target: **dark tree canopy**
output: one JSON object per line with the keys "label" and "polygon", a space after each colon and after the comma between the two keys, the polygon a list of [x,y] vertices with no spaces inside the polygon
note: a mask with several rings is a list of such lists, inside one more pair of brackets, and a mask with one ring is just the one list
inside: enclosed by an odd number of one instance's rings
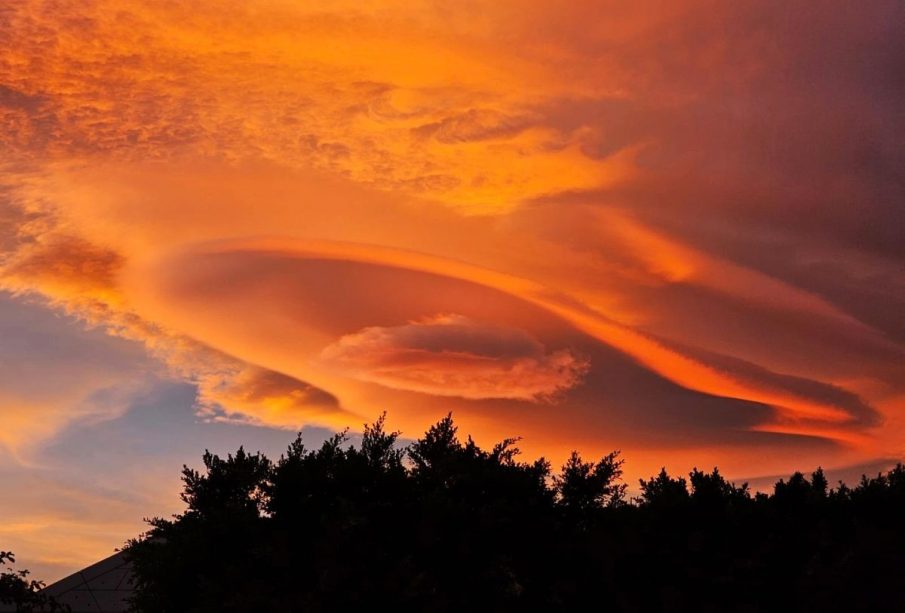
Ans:
{"label": "dark tree canopy", "polygon": [[642,479],[640,480],[641,494],[638,504],[668,507],[679,507],[687,503],[689,499],[689,494],[685,478],[673,478],[668,475],[665,468],[661,468],[660,474],[646,481]]}
{"label": "dark tree canopy", "polygon": [[616,507],[624,502],[626,485],[618,482],[622,475],[623,460],[618,459],[618,451],[605,456],[598,462],[583,462],[578,451],[573,451],[561,471],[554,479],[559,505],[564,509],[572,513],[585,514],[604,507]]}
{"label": "dark tree canopy", "polygon": [[151,529],[126,547],[135,569],[136,611],[331,611],[363,608],[406,611],[563,611],[589,607],[604,611],[904,611],[905,593],[900,577],[905,569],[905,466],[863,481],[854,487],[830,487],[821,469],[777,482],[773,494],[752,495],[747,486],[728,482],[716,468],[709,472],[693,469],[687,478],[661,473],[640,482],[640,496],[628,500],[618,451],[588,462],[574,451],[556,475],[545,459],[521,462],[516,439],[505,439],[487,451],[468,437],[462,440],[450,414],[405,448],[400,445],[399,432],[387,431],[384,417],[366,426],[359,446],[349,445],[347,433],[339,433],[315,449],[307,449],[299,435],[277,461],[241,449],[224,459],[205,452],[203,472],[183,469],[185,511],[172,519],[151,519]]}

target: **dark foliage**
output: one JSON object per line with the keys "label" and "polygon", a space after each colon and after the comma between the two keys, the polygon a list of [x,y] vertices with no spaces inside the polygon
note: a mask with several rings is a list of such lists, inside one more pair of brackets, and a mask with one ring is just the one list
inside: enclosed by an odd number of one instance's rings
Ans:
{"label": "dark foliage", "polygon": [[13,552],[0,551],[0,605],[13,606],[15,610],[23,613],[40,612],[61,612],[68,611],[67,607],[59,604],[52,598],[41,593],[44,586],[43,582],[30,579],[28,570],[15,570],[10,565],[16,562]]}
{"label": "dark foliage", "polygon": [[140,611],[330,611],[358,608],[405,611],[554,611],[588,607],[603,611],[904,611],[905,603],[905,466],[860,482],[855,488],[830,488],[822,469],[777,482],[773,495],[757,494],[726,480],[715,467],[710,473],[694,469],[685,480],[665,472],[640,483],[640,497],[627,501],[618,451],[588,463],[574,452],[556,476],[547,461],[520,462],[515,439],[506,440],[487,451],[460,437],[449,415],[404,450],[398,446],[399,432],[387,432],[383,418],[366,427],[360,447],[349,445],[343,433],[308,451],[299,437],[276,462],[242,449],[224,459],[206,452],[204,473],[183,469],[185,512],[171,519],[153,519],[148,533],[128,544],[138,586],[133,606]]}

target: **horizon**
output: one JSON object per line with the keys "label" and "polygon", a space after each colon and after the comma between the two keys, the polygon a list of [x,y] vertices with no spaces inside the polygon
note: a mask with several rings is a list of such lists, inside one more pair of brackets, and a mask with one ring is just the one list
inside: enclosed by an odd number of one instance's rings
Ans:
{"label": "horizon", "polygon": [[0,475],[11,494],[0,513],[0,550],[9,550],[40,579],[52,581],[107,555],[143,530],[142,518],[178,512],[181,464],[196,466],[205,448],[225,455],[240,445],[277,457],[299,430],[315,444],[347,426],[356,430],[382,413],[410,439],[448,413],[482,446],[516,435],[526,459],[544,455],[558,468],[574,448],[590,459],[620,449],[630,488],[665,467],[674,474],[717,466],[728,479],[768,489],[779,478],[822,466],[833,483],[888,469],[905,457],[905,127],[900,101],[905,97],[905,7],[895,2],[814,4],[584,1],[557,9],[540,2],[359,2],[163,3],[22,1],[0,9]]}

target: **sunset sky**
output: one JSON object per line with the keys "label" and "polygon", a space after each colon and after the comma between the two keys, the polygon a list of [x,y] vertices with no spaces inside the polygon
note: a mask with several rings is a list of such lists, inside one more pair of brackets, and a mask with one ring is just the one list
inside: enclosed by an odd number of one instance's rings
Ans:
{"label": "sunset sky", "polygon": [[905,454],[905,5],[899,2],[714,2],[347,0],[328,1],[20,0],[0,4],[0,548],[16,550],[23,565],[50,581],[106,555],[142,530],[142,517],[178,512],[179,467],[196,464],[205,448],[224,453],[242,445],[277,456],[300,429],[313,444],[346,425],[354,431],[386,409],[390,425],[412,438],[449,411],[481,445],[518,435],[527,458],[544,455],[558,465],[573,447],[590,456],[621,448],[630,485],[666,466],[675,472],[716,465],[731,478],[757,482],[821,465],[838,478],[883,469]]}

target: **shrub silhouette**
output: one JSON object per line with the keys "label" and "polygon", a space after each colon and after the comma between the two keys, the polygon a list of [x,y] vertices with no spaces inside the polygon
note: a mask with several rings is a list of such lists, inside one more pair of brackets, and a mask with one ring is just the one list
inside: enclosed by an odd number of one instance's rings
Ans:
{"label": "shrub silhouette", "polygon": [[133,605],[137,611],[331,611],[365,607],[406,611],[556,611],[591,607],[605,611],[905,611],[905,592],[899,578],[905,567],[905,469],[902,465],[854,486],[830,488],[822,469],[777,482],[773,493],[752,496],[747,485],[730,483],[717,471],[691,470],[687,480],[665,472],[640,482],[640,497],[627,500],[618,451],[589,463],[574,451],[556,475],[547,461],[521,462],[516,439],[507,439],[485,451],[469,437],[462,441],[450,414],[406,448],[399,446],[400,433],[387,431],[384,416],[365,427],[360,446],[350,445],[344,432],[309,451],[299,435],[277,461],[241,450],[224,458],[205,452],[203,471],[183,470],[185,512],[170,519],[153,518],[147,533],[129,542],[126,551],[134,566],[136,589]]}
{"label": "shrub silhouette", "polygon": [[37,612],[66,612],[69,608],[59,604],[53,598],[41,593],[45,583],[29,578],[30,574],[28,570],[15,570],[11,565],[15,563],[15,555],[8,551],[0,551],[0,605],[12,606],[17,611],[24,613]]}

